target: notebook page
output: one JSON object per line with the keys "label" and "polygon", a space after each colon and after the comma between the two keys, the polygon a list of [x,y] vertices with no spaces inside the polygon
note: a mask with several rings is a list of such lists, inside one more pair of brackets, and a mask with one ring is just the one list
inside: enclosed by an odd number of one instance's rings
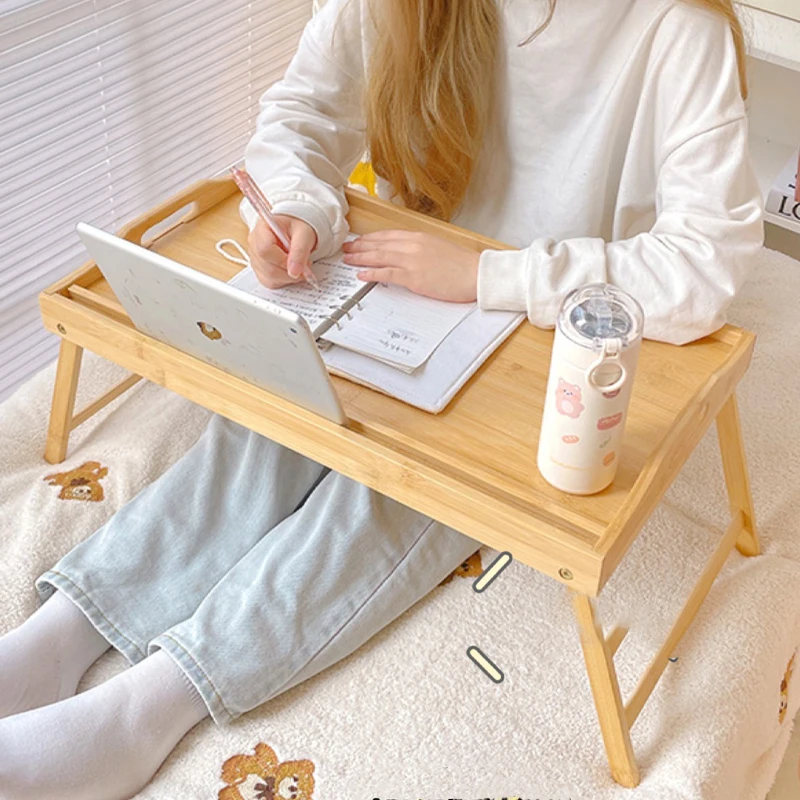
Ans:
{"label": "notebook page", "polygon": [[302,282],[279,289],[270,289],[259,283],[252,269],[246,268],[229,281],[230,285],[278,305],[303,317],[314,333],[330,316],[357,293],[365,288],[366,283],[355,277],[358,269],[343,263],[340,252],[329,258],[319,260],[313,263],[312,269],[319,282],[319,290],[306,282]]}
{"label": "notebook page", "polygon": [[476,308],[476,303],[453,303],[424,297],[399,286],[379,284],[361,302],[361,308],[353,310],[350,317],[342,319],[339,326],[329,329],[324,335],[324,339],[345,348],[397,366],[406,371],[414,370],[425,363],[453,329]]}
{"label": "notebook page", "polygon": [[483,311],[475,309],[454,330],[423,366],[411,374],[406,374],[396,368],[348,350],[334,346],[322,352],[322,356],[331,372],[375,389],[405,402],[433,413],[439,413],[496,348],[525,320],[525,314],[513,312]]}

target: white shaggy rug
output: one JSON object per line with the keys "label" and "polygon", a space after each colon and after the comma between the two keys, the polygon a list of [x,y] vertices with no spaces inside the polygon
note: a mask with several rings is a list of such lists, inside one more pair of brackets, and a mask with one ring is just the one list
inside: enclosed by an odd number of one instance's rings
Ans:
{"label": "white shaggy rug", "polygon": [[[187,736],[139,798],[255,800],[262,777],[298,773],[296,800],[427,800],[513,797],[585,800],[764,800],[782,760],[800,702],[800,664],[786,687],[787,712],[780,721],[781,683],[800,642],[800,426],[795,409],[800,390],[796,304],[800,293],[800,263],[766,250],[758,269],[732,313],[732,320],[759,333],[755,362],[739,393],[764,555],[750,561],[734,553],[632,732],[643,778],[639,788],[625,791],[610,780],[567,595],[563,587],[516,562],[481,596],[471,591],[471,581],[457,578],[438,588],[350,658],[223,729],[205,721]],[[140,385],[75,432],[67,462],[54,468],[42,460],[53,373],[51,366],[0,407],[0,633],[20,623],[37,605],[32,580],[174,462],[196,440],[208,418],[207,412],[153,385]],[[623,619],[634,627],[616,657],[624,692],[630,691],[667,630],[721,534],[728,513],[713,429],[695,454],[600,599],[600,612],[609,625]],[[122,377],[119,369],[87,354],[79,395],[79,407]],[[63,489],[44,478],[92,463],[81,474],[102,488],[102,500],[58,499]],[[478,645],[505,673],[505,681],[495,686],[465,655],[469,645]],[[125,667],[120,655],[105,655],[83,683],[87,688]],[[494,553],[481,550],[484,566]]]}

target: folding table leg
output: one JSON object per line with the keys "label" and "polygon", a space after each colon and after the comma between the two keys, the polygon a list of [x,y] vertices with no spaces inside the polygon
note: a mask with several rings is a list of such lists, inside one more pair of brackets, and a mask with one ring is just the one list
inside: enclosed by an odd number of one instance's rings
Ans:
{"label": "folding table leg", "polygon": [[572,593],[585,661],[600,725],[613,778],[621,785],[631,788],[639,784],[639,774],[631,744],[630,731],[667,665],[668,660],[698,612],[734,545],[746,556],[758,555],[760,550],[736,398],[731,394],[716,419],[720,447],[732,518],[716,549],[707,563],[667,638],[646,671],[627,705],[623,704],[614,663],[614,655],[626,633],[625,629],[616,629],[606,639],[597,620],[593,600],[584,594]]}
{"label": "folding table leg", "polygon": [[590,597],[573,592],[574,608],[578,623],[582,648],[612,776],[616,782],[625,787],[632,788],[639,784],[640,778],[630,738],[630,729],[623,704],[612,653],[596,618],[594,603]]}
{"label": "folding table leg", "polygon": [[46,447],[44,457],[48,463],[54,464],[63,462],[66,456],[70,433],[73,426],[73,413],[83,351],[83,348],[63,338],[60,347]]}
{"label": "folding table leg", "polygon": [[756,524],[737,403],[735,393],[731,395],[719,413],[716,420],[719,443],[732,517],[736,517],[740,511],[743,517],[743,529],[735,545],[744,556],[754,556],[760,554],[760,546]]}

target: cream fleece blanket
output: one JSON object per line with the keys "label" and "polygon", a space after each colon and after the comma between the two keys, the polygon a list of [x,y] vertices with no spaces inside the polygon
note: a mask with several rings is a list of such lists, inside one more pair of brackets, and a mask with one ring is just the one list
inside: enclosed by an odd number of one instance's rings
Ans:
{"label": "cream fleece blanket", "polygon": [[[610,779],[566,592],[560,585],[515,562],[480,596],[471,591],[471,581],[457,578],[438,588],[351,657],[224,729],[205,721],[187,736],[139,798],[221,798],[227,800],[270,798],[268,778],[278,775],[283,797],[298,800],[365,800],[513,797],[585,800],[763,800],[779,766],[800,701],[799,667],[784,693],[788,708],[781,722],[781,683],[800,642],[800,464],[795,403],[800,391],[796,302],[800,294],[800,263],[768,250],[732,314],[732,320],[759,332],[755,361],[739,395],[765,555],[749,561],[734,553],[634,729],[633,738],[644,780],[633,792],[614,785]],[[37,605],[32,580],[174,462],[199,435],[208,418],[207,412],[153,385],[140,385],[75,432],[68,460],[56,469],[41,460],[54,371],[49,367],[0,408],[0,632],[20,623]],[[600,612],[608,624],[626,620],[634,627],[616,657],[624,692],[630,692],[647,660],[656,650],[726,524],[727,508],[713,430],[696,452],[600,599]],[[87,354],[78,405],[96,396],[121,377],[121,370]],[[469,645],[478,645],[505,673],[505,681],[495,686],[465,655]],[[124,667],[122,657],[112,653],[102,658],[83,683],[86,689]],[[76,491],[96,500],[59,499],[76,492],[46,477],[85,466]],[[494,554],[484,548],[480,555],[485,566]]]}

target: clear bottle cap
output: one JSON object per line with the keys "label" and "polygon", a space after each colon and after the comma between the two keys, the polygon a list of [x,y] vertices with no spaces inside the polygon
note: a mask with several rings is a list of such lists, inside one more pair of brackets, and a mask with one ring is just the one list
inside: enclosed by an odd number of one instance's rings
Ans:
{"label": "clear bottle cap", "polygon": [[564,298],[558,317],[558,327],[569,340],[580,346],[600,352],[603,348],[603,340],[618,339],[621,348],[626,348],[641,338],[644,322],[644,316],[641,306],[631,295],[612,285],[603,283],[584,285],[573,291]]}

